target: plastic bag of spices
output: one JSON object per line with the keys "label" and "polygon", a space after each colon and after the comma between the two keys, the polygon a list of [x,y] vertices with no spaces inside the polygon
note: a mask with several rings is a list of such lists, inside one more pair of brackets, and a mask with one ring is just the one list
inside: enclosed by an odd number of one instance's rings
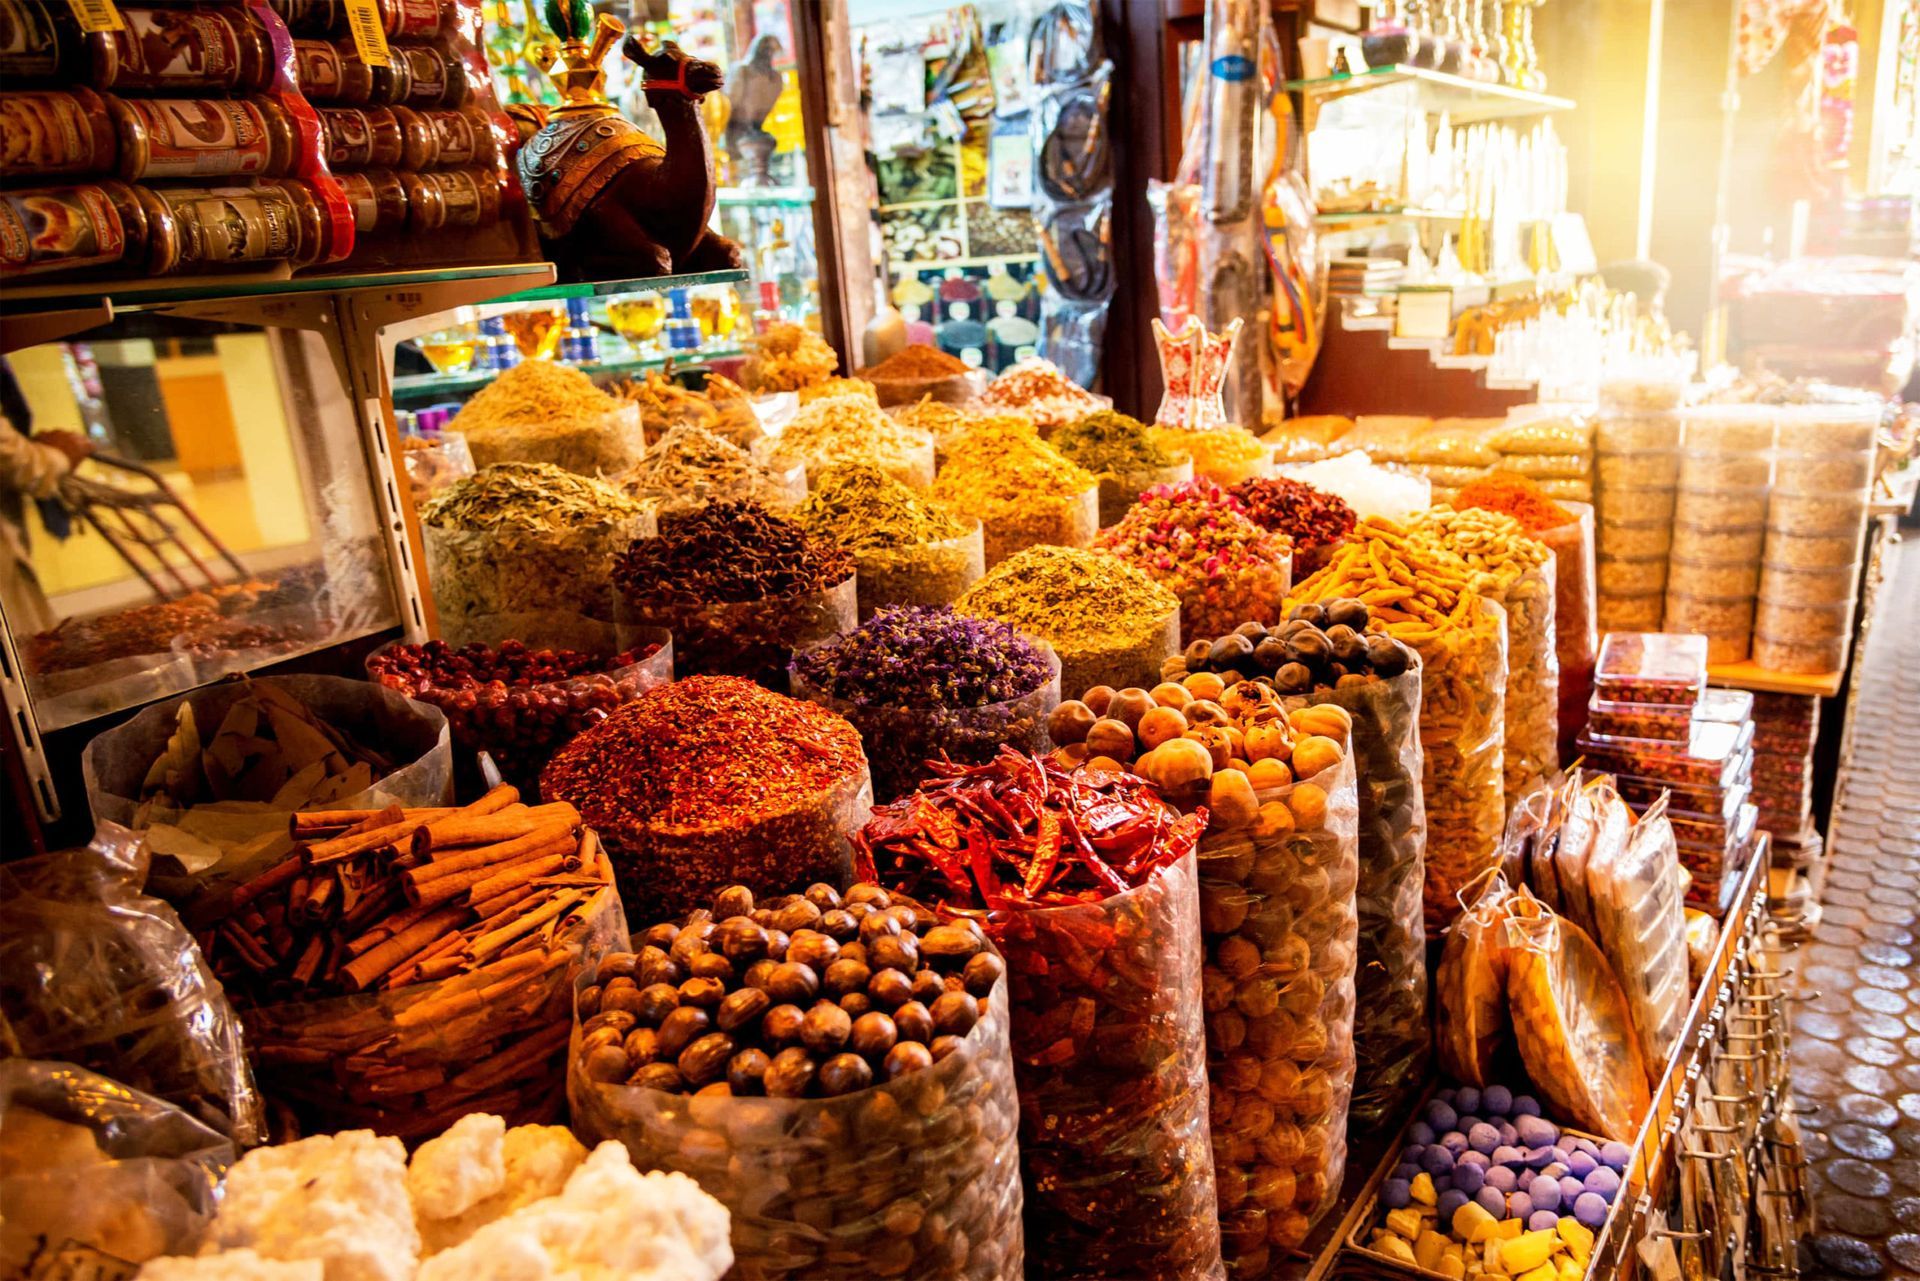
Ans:
{"label": "plastic bag of spices", "polygon": [[1244,822],[1215,813],[1197,851],[1202,939],[1206,952],[1202,991],[1207,1023],[1210,1118],[1223,1256],[1234,1275],[1264,1276],[1278,1254],[1298,1248],[1338,1194],[1345,1168],[1348,1103],[1354,1080],[1357,837],[1358,817],[1352,752],[1343,741],[1338,759],[1290,785],[1254,789],[1261,811]]}
{"label": "plastic bag of spices", "polygon": [[1436,974],[1437,1021],[1435,1037],[1441,1068],[1450,1078],[1482,1088],[1496,1082],[1494,1059],[1510,1028],[1506,982],[1511,962],[1504,926],[1514,894],[1502,874],[1495,871],[1462,895],[1467,907],[1450,927]]}
{"label": "plastic bag of spices", "polygon": [[[619,1140],[638,1168],[678,1171],[694,1179],[731,1211],[734,1277],[747,1281],[781,1278],[1019,1281],[1023,1274],[1018,1128],[1004,966],[977,932],[967,964],[990,957],[983,983],[958,955],[935,955],[934,914],[915,905],[915,924],[894,937],[892,961],[907,963],[901,940],[911,939],[916,982],[967,979],[928,999],[949,1019],[956,989],[976,997],[967,1031],[928,1037],[933,1017],[925,1006],[886,995],[882,974],[906,983],[905,970],[883,967],[877,935],[859,927],[909,903],[904,897],[855,898],[878,887],[856,885],[843,903],[827,886],[815,886],[805,898],[767,900],[750,916],[793,925],[778,961],[764,956],[762,977],[730,938],[737,917],[715,923],[734,887],[666,935],[710,930],[704,940],[603,958],[596,972],[580,976],[567,1086],[574,1129],[589,1142]],[[744,967],[716,983],[727,992],[707,1013],[690,998],[701,978],[683,981],[671,1011],[658,981],[686,971],[678,956],[697,969],[704,956]],[[813,1003],[772,1003],[802,978],[813,980]],[[745,930],[758,954],[774,929]],[[844,967],[872,976],[866,989],[851,984]],[[871,911],[857,924],[849,910]]]}
{"label": "plastic bag of spices", "polygon": [[264,1113],[241,1042],[240,1023],[196,944],[171,907],[140,892],[148,870],[148,852],[138,836],[117,824],[101,822],[89,847],[0,865],[0,1003],[11,1053],[111,1071],[120,1082],[164,1099],[245,1148],[266,1139]]}
{"label": "plastic bag of spices", "polygon": [[1344,708],[1352,719],[1353,749],[1357,764],[1358,936],[1354,1030],[1356,1066],[1350,1113],[1357,1124],[1375,1124],[1399,1112],[1424,1079],[1431,1043],[1425,921],[1422,908],[1427,839],[1422,782],[1420,734],[1422,674],[1417,655],[1413,666],[1399,676],[1315,692],[1304,700],[1310,705],[1329,704]]}

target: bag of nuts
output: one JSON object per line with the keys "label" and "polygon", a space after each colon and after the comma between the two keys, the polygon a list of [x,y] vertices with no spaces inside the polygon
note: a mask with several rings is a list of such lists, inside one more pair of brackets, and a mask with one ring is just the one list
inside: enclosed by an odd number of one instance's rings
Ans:
{"label": "bag of nuts", "polygon": [[911,1277],[1017,1281],[1023,1274],[1017,1111],[1009,1044],[1005,964],[971,921],[940,925],[930,910],[870,884],[855,885],[844,897],[820,883],[799,894],[756,902],[744,886],[722,890],[711,908],[644,931],[637,952],[611,952],[579,980],[568,1084],[575,1130],[589,1142],[619,1139],[638,1168],[685,1172],[729,1208],[738,1279]]}

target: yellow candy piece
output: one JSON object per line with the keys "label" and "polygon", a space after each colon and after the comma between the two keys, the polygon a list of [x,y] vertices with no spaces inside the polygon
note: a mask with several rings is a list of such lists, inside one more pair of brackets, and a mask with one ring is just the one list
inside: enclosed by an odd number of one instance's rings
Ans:
{"label": "yellow candy piece", "polygon": [[1501,1220],[1497,1225],[1495,1231],[1495,1236],[1502,1241],[1510,1241],[1518,1238],[1525,1230],[1525,1225],[1523,1221],[1517,1218]]}
{"label": "yellow candy piece", "polygon": [[1384,1222],[1388,1230],[1409,1242],[1417,1238],[1422,1230],[1422,1216],[1410,1206],[1389,1211]]}
{"label": "yellow candy piece", "polygon": [[1423,1171],[1415,1176],[1411,1182],[1410,1189],[1412,1200],[1428,1207],[1437,1203],[1437,1193],[1431,1175]]}
{"label": "yellow candy piece", "polygon": [[1558,1281],[1558,1274],[1556,1268],[1550,1263],[1545,1263],[1520,1275],[1517,1281]]}
{"label": "yellow candy piece", "polygon": [[1506,1243],[1499,1236],[1489,1238],[1484,1244],[1483,1253],[1483,1262],[1485,1270],[1491,1275],[1500,1276],[1507,1275],[1503,1265],[1503,1248]]}
{"label": "yellow candy piece", "polygon": [[1389,1234],[1379,1239],[1374,1248],[1380,1253],[1403,1263],[1412,1264],[1416,1262],[1412,1247],[1406,1240],[1401,1237]]}
{"label": "yellow candy piece", "polygon": [[1556,1232],[1576,1261],[1584,1265],[1590,1257],[1595,1241],[1595,1234],[1571,1216],[1563,1216],[1557,1221]]}
{"label": "yellow candy piece", "polygon": [[1491,1235],[1493,1228],[1498,1222],[1490,1212],[1476,1202],[1468,1201],[1455,1210],[1451,1222],[1452,1230],[1457,1237],[1470,1242],[1482,1241]]}
{"label": "yellow candy piece", "polygon": [[1465,1261],[1458,1255],[1449,1254],[1442,1257],[1436,1270],[1454,1281],[1462,1281],[1467,1274]]}
{"label": "yellow candy piece", "polygon": [[[1547,1262],[1553,1253],[1564,1247],[1556,1232],[1543,1230],[1524,1233],[1514,1240],[1503,1244],[1501,1254],[1504,1267],[1514,1276],[1531,1272]],[[1544,1281],[1553,1281],[1551,1275]]]}
{"label": "yellow candy piece", "polygon": [[1557,1281],[1581,1281],[1585,1274],[1586,1269],[1584,1264],[1575,1261],[1570,1255],[1563,1254],[1557,1260],[1558,1272]]}
{"label": "yellow candy piece", "polygon": [[1448,1244],[1447,1238],[1432,1230],[1424,1230],[1414,1244],[1414,1252],[1416,1261],[1420,1267],[1431,1270],[1435,1269]]}

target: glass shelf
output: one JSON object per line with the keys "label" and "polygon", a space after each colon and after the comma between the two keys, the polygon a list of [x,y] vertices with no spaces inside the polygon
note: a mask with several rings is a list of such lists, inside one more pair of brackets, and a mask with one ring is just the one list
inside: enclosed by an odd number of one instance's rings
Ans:
{"label": "glass shelf", "polygon": [[1447,112],[1455,124],[1570,110],[1577,106],[1573,100],[1406,65],[1391,64],[1359,72],[1286,82],[1284,88],[1304,94],[1310,105],[1397,85],[1414,85],[1420,109],[1432,113]]}
{"label": "glass shelf", "polygon": [[812,186],[722,187],[716,191],[716,208],[744,208],[767,207],[790,208],[811,208],[816,197]]}
{"label": "glass shelf", "polygon": [[[452,375],[428,374],[398,376],[392,379],[392,398],[396,408],[433,404],[445,400],[463,400],[498,377],[498,370],[486,370]],[[622,375],[665,369],[670,360],[678,368],[699,366],[711,362],[742,358],[747,353],[742,347],[731,346],[702,350],[684,355],[639,356],[595,362],[567,362],[587,375]]]}
{"label": "glass shelf", "polygon": [[1315,216],[1316,225],[1341,228],[1404,221],[1432,221],[1459,222],[1465,218],[1462,213],[1410,207],[1394,207],[1378,210],[1318,212]]}
{"label": "glass shelf", "polygon": [[174,281],[160,279],[92,282],[62,281],[39,285],[12,283],[7,286],[8,314],[109,304],[116,314],[222,300],[377,289],[403,289],[495,278],[507,283],[517,278],[544,279],[553,271],[549,263],[533,262],[378,273],[296,276],[257,273],[234,277],[203,277]]}
{"label": "glass shelf", "polygon": [[504,304],[602,297],[649,292],[663,292],[676,288],[689,288],[742,283],[749,279],[745,269],[727,269],[707,272],[617,280],[549,284],[505,295],[494,301]]}

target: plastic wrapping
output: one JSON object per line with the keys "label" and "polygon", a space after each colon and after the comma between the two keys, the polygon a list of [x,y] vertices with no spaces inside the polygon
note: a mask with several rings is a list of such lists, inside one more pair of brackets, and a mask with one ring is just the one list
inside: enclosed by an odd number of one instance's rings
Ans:
{"label": "plastic wrapping", "polygon": [[243,1148],[265,1140],[265,1120],[232,1008],[192,938],[171,907],[140,892],[150,864],[143,842],[124,826],[101,821],[88,848],[0,864],[0,997],[9,1053],[112,1072],[117,1081],[165,1100]]}
{"label": "plastic wrapping", "polygon": [[1349,749],[1336,765],[1289,786],[1255,790],[1260,806],[1285,805],[1293,821],[1232,826],[1215,817],[1198,849],[1201,932],[1207,958],[1201,988],[1207,1016],[1211,1127],[1224,1257],[1235,1275],[1264,1276],[1277,1253],[1298,1248],[1338,1195],[1345,1168],[1348,1105],[1353,1087],[1358,856],[1353,754]]}
{"label": "plastic wrapping", "polygon": [[586,417],[547,420],[532,424],[502,424],[481,428],[463,427],[473,464],[480,469],[501,462],[550,463],[581,475],[609,478],[621,474],[640,461],[647,446],[638,403],[627,402],[603,414]]}
{"label": "plastic wrapping", "polygon": [[1525,894],[1505,925],[1511,954],[1508,994],[1515,1035],[1528,1073],[1553,1113],[1595,1133],[1632,1140],[1651,1106],[1646,1063],[1635,1038],[1627,999],[1604,954],[1583,929],[1528,901]]}
{"label": "plastic wrapping", "polygon": [[476,471],[474,460],[463,432],[442,432],[434,435],[403,438],[401,455],[413,504],[416,509],[454,482]]}
{"label": "plastic wrapping", "polygon": [[574,1053],[567,1083],[574,1129],[590,1143],[612,1139],[623,1143],[637,1168],[679,1171],[729,1208],[735,1262],[729,1276],[742,1281],[795,1277],[865,1281],[873,1277],[942,1278],[1019,1281],[1023,1274],[1017,1109],[1009,1047],[1007,989],[1003,979],[990,994],[988,1011],[956,1049],[932,1065],[849,1094],[827,1098],[685,1095],[637,1086],[601,1084],[586,1078]]}
{"label": "plastic wrapping", "polygon": [[[291,854],[290,810],[255,802],[215,802],[174,811],[143,804],[140,798],[149,769],[167,749],[176,729],[178,705],[190,702],[198,726],[219,726],[231,704],[247,694],[248,684],[238,682],[204,688],[142,710],[135,717],[95,737],[81,757],[89,805],[96,820],[146,831],[155,862],[146,885],[154,893],[180,907],[197,928],[202,911],[216,910],[226,890]],[[326,676],[296,675],[253,679],[292,696],[317,717],[366,744],[376,745],[397,767],[358,794],[327,800],[325,808],[377,809],[392,804],[412,807],[448,805],[452,794],[451,732],[441,711],[364,681]],[[211,846],[217,861],[207,861],[205,846]],[[187,856],[162,858],[180,847]]]}
{"label": "plastic wrapping", "polygon": [[1687,949],[1682,876],[1674,835],[1663,803],[1657,801],[1637,822],[1616,855],[1588,860],[1587,881],[1599,942],[1622,980],[1642,1058],[1656,1077],[1678,1045],[1692,991],[1687,976]]}
{"label": "plastic wrapping", "polygon": [[1448,932],[1435,977],[1436,1001],[1439,1014],[1435,1024],[1436,1051],[1441,1068],[1453,1080],[1480,1087],[1497,1083],[1494,1058],[1510,1030],[1506,987],[1511,959],[1504,926],[1514,894],[1503,876],[1495,871],[1462,894],[1467,904]]}
{"label": "plastic wrapping", "polygon": [[956,538],[902,546],[853,550],[856,567],[858,620],[864,622],[880,609],[905,605],[949,605],[985,573],[983,532],[979,522],[973,522],[971,529]]}
{"label": "plastic wrapping", "polygon": [[463,1115],[477,1111],[501,1115],[508,1125],[560,1122],[564,1114],[563,1058],[568,1046],[574,973],[583,958],[627,944],[626,920],[618,892],[609,885],[567,917],[532,950],[510,952],[454,978],[355,995],[242,1009],[248,1045],[268,1096],[289,1104],[310,1132],[366,1128],[412,1141],[435,1136]]}
{"label": "plastic wrapping", "polygon": [[1196,869],[1191,854],[1140,886],[1097,902],[1015,911],[987,925],[1009,964],[1015,1069],[1021,1115],[1020,1146],[1026,1192],[1026,1254],[1032,1275],[1093,1281],[1150,1275],[1160,1281],[1224,1277],[1207,1117],[1207,1085]]}
{"label": "plastic wrapping", "polygon": [[676,668],[680,674],[744,675],[778,691],[786,689],[786,669],[794,651],[854,628],[857,615],[857,573],[817,592],[740,602],[636,601],[617,593],[614,603],[618,642],[624,649],[653,629],[667,629],[674,637]]}
{"label": "plastic wrapping", "polygon": [[1492,624],[1450,631],[1455,643],[1413,641],[1422,658],[1420,736],[1423,752],[1422,782],[1428,831],[1424,899],[1429,936],[1436,934],[1458,910],[1456,893],[1495,862],[1504,825],[1504,729],[1508,650],[1505,611],[1482,596],[1478,607],[1490,613]]}
{"label": "plastic wrapping", "polygon": [[1099,488],[1096,484],[1079,494],[1066,497],[1030,495],[1017,504],[1002,504],[999,513],[982,520],[986,568],[990,568],[1029,546],[1046,545],[1080,548],[1090,545],[1100,528]]}
{"label": "plastic wrapping", "polygon": [[1705,638],[1654,633],[1612,633],[1605,638],[1595,669],[1596,695],[1610,701],[1692,706],[1706,685]]}
{"label": "plastic wrapping", "polygon": [[505,527],[479,530],[449,529],[425,523],[422,528],[425,557],[442,638],[455,645],[522,639],[534,643],[535,633],[566,630],[581,618],[605,624],[613,619],[612,563],[616,555],[636,539],[655,535],[655,518],[649,513],[637,517],[582,526],[551,533]]}
{"label": "plastic wrapping", "polygon": [[1426,840],[1420,736],[1422,673],[1416,654],[1414,666],[1398,677],[1316,692],[1307,701],[1312,704],[1334,704],[1349,712],[1353,726],[1353,750],[1358,768],[1357,801],[1358,878],[1356,900],[1358,929],[1354,1030],[1356,1069],[1350,1113],[1355,1125],[1376,1125],[1398,1112],[1423,1081],[1431,1044],[1425,922],[1422,909]]}
{"label": "plastic wrapping", "polygon": [[1594,508],[1590,504],[1574,503],[1564,505],[1576,514],[1576,520],[1532,534],[1553,552],[1554,596],[1554,645],[1559,669],[1558,682],[1559,719],[1558,756],[1564,760],[1570,753],[1572,741],[1584,719],[1584,708],[1591,690],[1598,646]]}
{"label": "plastic wrapping", "polygon": [[1503,788],[1510,802],[1559,769],[1560,664],[1557,651],[1555,563],[1551,558],[1518,576],[1498,593],[1497,601],[1507,612],[1507,682],[1504,698]]}
{"label": "plastic wrapping", "polygon": [[992,759],[1004,744],[1027,754],[1048,750],[1047,718],[1061,700],[1060,660],[1043,642],[1032,642],[1045,656],[1051,675],[1039,687],[1013,700],[968,707],[894,706],[868,704],[837,697],[806,682],[795,663],[789,670],[793,697],[809,700],[840,714],[859,731],[868,753],[876,800],[883,804],[911,792],[924,778],[923,762],[944,757],[961,764],[980,764]]}
{"label": "plastic wrapping", "polygon": [[151,1258],[192,1253],[215,1214],[223,1176],[237,1155],[231,1142],[173,1106],[114,1080],[66,1063],[13,1058],[0,1064],[0,1203],[7,1211],[0,1223],[0,1273],[10,1277],[123,1277]]}
{"label": "plastic wrapping", "polygon": [[174,637],[171,648],[191,666],[194,684],[210,684],[233,672],[249,672],[314,649],[333,638],[333,621],[310,605],[258,611],[197,626]]}
{"label": "plastic wrapping", "polygon": [[1733,663],[1745,659],[1749,653],[1755,600],[1750,594],[1727,597],[1692,595],[1671,586],[1666,594],[1663,626],[1677,632],[1705,635],[1708,645],[1707,656],[1710,663]]}
{"label": "plastic wrapping", "polygon": [[448,720],[457,771],[474,753],[487,752],[504,780],[518,788],[524,798],[537,795],[539,773],[553,753],[583,729],[605,716],[610,709],[674,678],[672,636],[660,630],[635,647],[658,646],[647,657],[614,668],[607,663],[562,680],[510,685],[499,681],[464,687],[433,685],[429,679],[417,685],[398,675],[383,675],[376,670],[375,659],[405,643],[396,641],[368,655],[369,680],[442,710]]}

